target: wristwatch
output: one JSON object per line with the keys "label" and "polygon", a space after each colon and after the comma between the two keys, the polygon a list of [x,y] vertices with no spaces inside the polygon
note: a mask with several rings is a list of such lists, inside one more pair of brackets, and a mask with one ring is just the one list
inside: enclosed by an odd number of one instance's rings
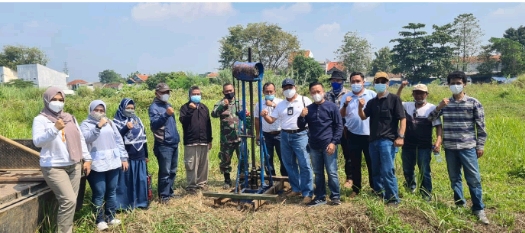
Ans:
{"label": "wristwatch", "polygon": [[399,138],[404,139],[405,137],[403,134],[399,134]]}

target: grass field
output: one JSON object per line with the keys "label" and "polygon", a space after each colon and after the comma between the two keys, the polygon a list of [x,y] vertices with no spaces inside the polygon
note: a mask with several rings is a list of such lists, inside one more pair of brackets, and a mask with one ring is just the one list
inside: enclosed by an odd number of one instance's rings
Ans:
{"label": "grass field", "polygon": [[[470,85],[466,87],[467,94],[480,100],[485,109],[488,137],[484,156],[479,160],[483,187],[483,198],[486,205],[486,211],[491,224],[487,226],[477,223],[469,208],[455,209],[453,201],[453,195],[448,178],[445,161],[438,163],[434,159],[431,163],[433,183],[433,200],[429,203],[402,188],[404,180],[399,153],[396,157],[396,173],[402,201],[398,208],[385,207],[379,198],[370,195],[366,170],[363,163],[363,191],[360,196],[350,199],[351,191],[341,186],[343,204],[335,207],[329,205],[312,208],[306,208],[299,204],[300,199],[289,199],[282,202],[265,205],[255,212],[237,210],[234,204],[213,208],[213,199],[201,196],[188,196],[183,189],[186,183],[183,159],[183,147],[181,142],[179,153],[179,167],[176,179],[176,193],[183,197],[161,206],[155,199],[149,210],[138,210],[118,215],[123,222],[122,226],[110,229],[114,232],[474,232],[523,232],[525,228],[525,161],[524,157],[525,119],[525,75],[513,84],[499,85],[494,84]],[[42,96],[43,91],[34,88],[19,90],[0,86],[0,98],[2,109],[0,113],[0,134],[13,139],[31,138],[31,127],[33,119],[43,107]],[[75,115],[80,122],[87,117],[89,104],[92,100],[101,99],[106,102],[111,119],[123,97],[131,97],[137,102],[137,113],[149,129],[147,109],[153,99],[154,92],[127,87],[119,93],[109,93],[98,90],[93,93],[86,92],[66,98],[65,110]],[[209,155],[210,161],[209,185],[211,191],[223,192],[222,187],[223,178],[219,171],[219,120],[212,118],[214,142]],[[88,187],[82,210],[75,214],[75,232],[95,232],[96,228],[90,206],[91,193]],[[221,97],[221,86],[212,85],[203,87],[203,102],[211,109]],[[451,95],[447,86],[429,85],[429,102],[436,104],[442,99]],[[182,135],[178,111],[179,107],[187,101],[187,90],[176,90],[170,101],[175,107],[179,131]],[[154,175],[154,193],[156,194],[156,173],[158,165],[150,144],[150,160],[148,168]],[[344,183],[343,155],[339,152],[339,167],[340,183]],[[410,87],[402,93],[402,100],[411,101]],[[463,182],[465,195],[470,207],[470,195],[465,181]],[[152,132],[147,131],[148,141],[153,142]],[[398,89],[390,88],[394,94]]]}

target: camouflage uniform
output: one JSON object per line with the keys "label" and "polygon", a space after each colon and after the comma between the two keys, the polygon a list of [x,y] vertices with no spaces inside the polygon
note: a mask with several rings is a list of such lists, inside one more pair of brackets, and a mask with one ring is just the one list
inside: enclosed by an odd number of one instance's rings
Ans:
{"label": "camouflage uniform", "polygon": [[[211,116],[215,118],[220,118],[220,151],[218,155],[220,160],[220,169],[221,173],[230,173],[232,169],[231,164],[231,158],[234,151],[236,152],[238,160],[239,159],[240,153],[239,147],[241,142],[239,135],[239,118],[237,113],[238,111],[237,107],[235,103],[235,99],[230,100],[229,104],[225,105],[223,99],[217,102],[214,106]],[[241,168],[241,172],[244,170]]]}

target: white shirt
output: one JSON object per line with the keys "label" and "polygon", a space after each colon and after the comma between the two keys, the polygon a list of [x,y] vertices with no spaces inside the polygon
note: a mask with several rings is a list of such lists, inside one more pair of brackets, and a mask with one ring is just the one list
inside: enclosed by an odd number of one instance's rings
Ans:
{"label": "white shirt", "polygon": [[[262,120],[262,131],[267,133],[275,131],[280,131],[281,129],[280,119],[277,119],[274,123],[270,124],[263,119]],[[272,112],[274,111],[276,107],[267,106],[265,102],[266,102],[265,100],[262,104],[262,110],[267,110],[269,115],[271,116]],[[255,110],[254,115],[255,118],[259,118],[259,103],[257,102],[255,106]],[[274,98],[273,103],[277,104],[276,105],[276,106],[283,100],[279,98]]]}
{"label": "white shirt", "polygon": [[[417,110],[416,117],[419,118],[428,118],[428,117],[432,111],[436,108],[436,106],[432,104],[427,102],[426,104],[418,109]],[[402,102],[404,108],[406,112],[407,113],[413,115],[414,112],[416,108],[415,106],[415,102]],[[432,122],[433,127],[434,126],[441,125],[441,120],[442,119],[438,118]]]}
{"label": "white shirt", "polygon": [[[33,142],[35,146],[41,148],[40,155],[40,167],[52,167],[69,166],[75,164],[70,158],[66,143],[62,141],[62,130],[59,131],[51,121],[42,115],[38,115],[33,119],[32,134]],[[83,159],[88,160],[92,160],[86,144],[85,140],[77,123],[76,125],[80,135]]]}
{"label": "white shirt", "polygon": [[[270,116],[273,118],[279,119],[282,123],[280,125],[282,129],[287,130],[295,130],[299,129],[297,125],[297,120],[301,113],[303,108],[309,105],[313,102],[307,97],[302,96],[298,94],[294,101],[290,102],[286,99],[280,102],[275,108],[275,109]],[[291,115],[288,114],[289,107],[291,111]],[[304,97],[304,103],[302,102]]]}
{"label": "white shirt", "polygon": [[361,135],[370,135],[369,118],[363,120],[359,117],[358,112],[359,98],[363,98],[365,101],[365,108],[368,101],[376,97],[377,93],[371,90],[365,89],[361,96],[358,96],[351,91],[342,96],[340,104],[340,109],[343,108],[344,104],[346,101],[346,97],[349,96],[352,98],[347,107],[346,106],[345,121],[346,121],[345,125],[350,132],[354,134]]}

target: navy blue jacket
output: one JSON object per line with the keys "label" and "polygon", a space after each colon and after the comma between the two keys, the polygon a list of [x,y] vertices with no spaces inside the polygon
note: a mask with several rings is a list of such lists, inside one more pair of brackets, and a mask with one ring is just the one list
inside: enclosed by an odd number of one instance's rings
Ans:
{"label": "navy blue jacket", "polygon": [[299,128],[304,128],[308,123],[309,131],[309,147],[316,150],[325,149],[331,143],[336,144],[334,145],[340,144],[340,140],[343,132],[343,127],[342,118],[339,112],[339,109],[337,105],[329,101],[325,101],[321,104],[312,103],[308,107],[307,105],[308,113],[305,117],[298,117],[297,124]]}
{"label": "navy blue jacket", "polygon": [[177,128],[175,118],[175,113],[171,117],[166,112],[167,107],[172,107],[169,103],[165,103],[157,98],[155,98],[149,109],[150,127],[154,135],[155,139],[155,143],[159,143],[164,145],[177,146],[180,141],[180,137]]}

